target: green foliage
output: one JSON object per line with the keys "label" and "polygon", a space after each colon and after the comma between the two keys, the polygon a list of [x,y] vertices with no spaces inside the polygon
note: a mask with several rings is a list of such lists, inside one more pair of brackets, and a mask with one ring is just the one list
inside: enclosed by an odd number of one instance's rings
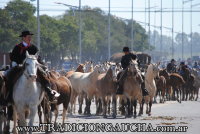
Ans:
{"label": "green foliage", "polygon": [[[71,9],[63,15],[52,17],[45,15],[40,16],[41,28],[41,54],[47,61],[51,61],[55,66],[60,64],[66,56],[67,57],[72,60],[76,60],[79,55],[79,12]],[[0,50],[4,52],[8,52],[20,41],[19,34],[24,30],[29,30],[35,33],[33,42],[36,46],[37,28],[37,18],[34,16],[36,9],[31,3],[26,1],[20,0],[14,0],[9,2],[5,9],[0,9]],[[82,50],[83,60],[107,60],[108,54],[108,18],[107,14],[98,8],[93,8],[87,7],[83,7],[81,15],[82,21]],[[126,22],[114,16],[111,16],[111,54],[121,51],[123,46],[130,46],[131,40],[131,21]],[[143,51],[148,48],[147,37],[144,30],[138,23],[134,22],[134,51]]]}

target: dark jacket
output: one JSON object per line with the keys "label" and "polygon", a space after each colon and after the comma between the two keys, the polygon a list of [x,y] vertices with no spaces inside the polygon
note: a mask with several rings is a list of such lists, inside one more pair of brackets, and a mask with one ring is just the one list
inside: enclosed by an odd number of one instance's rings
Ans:
{"label": "dark jacket", "polygon": [[170,62],[167,66],[167,70],[170,74],[171,73],[176,71],[176,65],[171,63]]}
{"label": "dark jacket", "polygon": [[11,61],[14,61],[18,64],[22,64],[26,57],[26,51],[28,51],[30,55],[34,55],[38,52],[38,48],[35,46],[31,44],[31,45],[26,47],[22,44],[24,43],[19,43],[21,44],[16,45],[13,50],[10,56]]}
{"label": "dark jacket", "polygon": [[129,65],[131,60],[136,60],[137,58],[138,57],[134,54],[130,53],[129,54],[122,56],[121,63],[123,69],[125,70]]}

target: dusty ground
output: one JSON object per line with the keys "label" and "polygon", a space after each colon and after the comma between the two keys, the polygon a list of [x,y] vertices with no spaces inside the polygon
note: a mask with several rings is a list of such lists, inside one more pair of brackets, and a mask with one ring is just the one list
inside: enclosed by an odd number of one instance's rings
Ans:
{"label": "dusty ground", "polygon": [[[142,127],[146,128],[145,131],[150,130],[147,128],[157,129],[157,131],[161,131],[162,128],[166,131],[166,128],[169,129],[176,129],[181,131],[185,129],[187,131],[185,132],[176,132],[176,134],[182,133],[191,134],[199,134],[200,132],[200,99],[197,100],[199,101],[183,101],[181,104],[175,101],[170,101],[166,102],[163,104],[153,104],[152,113],[151,117],[145,114],[142,116],[135,119],[133,117],[131,118],[126,118],[123,116],[119,115],[118,114],[116,119],[113,119],[111,115],[110,117],[109,115],[107,119],[105,119],[101,116],[95,116],[95,112],[96,108],[93,101],[91,109],[92,109],[92,114],[91,116],[79,115],[76,113],[73,115],[67,115],[67,119],[66,119],[65,123],[70,123],[66,125],[68,125],[74,123],[76,123],[72,125],[76,125],[78,126],[77,130],[73,131],[78,131],[78,127],[81,131],[83,128],[83,123],[88,123],[89,126],[90,124],[90,131],[94,131],[94,125],[98,124],[97,123],[105,126],[107,122],[107,126],[105,127],[107,131],[114,131],[117,129],[112,129],[113,125],[114,126],[119,130],[118,133],[122,133],[119,131],[125,127],[124,131],[126,131],[126,133],[133,133],[132,131],[136,130],[137,127]],[[60,106],[58,121],[60,123],[62,123],[62,106]],[[35,125],[38,125],[38,117],[36,117],[35,120]],[[75,133],[88,133],[84,131],[84,132],[72,132]],[[117,133],[115,132],[103,132],[106,133]],[[140,133],[150,133],[148,132],[137,132]],[[101,130],[100,132],[96,132],[97,133],[103,133]],[[54,133],[61,133],[59,132],[51,132]],[[155,133],[162,133],[160,132],[152,132]],[[70,132],[63,132],[66,133],[72,133]],[[168,133],[170,132],[161,132],[164,133]],[[78,104],[77,107],[76,112],[78,109]],[[145,123],[142,126],[141,123]],[[179,126],[185,126],[181,128]],[[169,127],[165,127],[167,126],[171,126]],[[70,129],[68,126],[68,130]],[[90,133],[94,133],[94,132],[90,132]],[[139,123],[141,124],[136,124]]]}

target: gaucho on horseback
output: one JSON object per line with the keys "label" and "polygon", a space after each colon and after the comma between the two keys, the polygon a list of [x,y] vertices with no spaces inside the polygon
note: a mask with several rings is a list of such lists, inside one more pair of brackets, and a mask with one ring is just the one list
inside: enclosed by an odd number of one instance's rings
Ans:
{"label": "gaucho on horseback", "polygon": [[[35,45],[31,44],[32,35],[34,35],[29,31],[23,31],[19,37],[22,37],[22,42],[16,45],[10,54],[11,66],[11,67],[9,70],[5,71],[4,75],[6,83],[6,87],[8,92],[6,96],[7,103],[12,103],[13,99],[12,95],[13,93],[13,87],[15,83],[22,73],[23,71],[23,67],[21,66],[23,63],[26,57],[26,51],[28,51],[30,55],[34,55],[39,51],[37,47]],[[51,101],[53,101],[56,97],[60,96],[58,95],[60,94],[50,88],[50,84],[48,80],[47,80],[45,76],[47,75],[46,70],[46,68],[40,57],[38,55],[38,62],[40,63],[40,67],[39,67],[37,72],[38,78],[37,78],[43,88],[48,95],[50,100]]]}
{"label": "gaucho on horseback", "polygon": [[[125,55],[123,57],[122,55],[121,61],[121,65],[123,69],[123,71],[119,73],[117,77],[118,81],[117,95],[118,94],[123,94],[123,86],[125,78],[127,74],[125,73],[128,71],[125,71],[130,64],[131,59],[132,60],[137,60],[139,66],[140,65],[139,63],[139,59],[138,61],[137,59],[137,56],[129,51],[129,47],[125,47],[124,46],[123,51]],[[148,91],[145,89],[144,80],[139,80],[143,78],[142,77],[141,75],[140,78],[138,78],[139,83],[141,83],[141,87],[143,96],[144,96],[148,95]]]}

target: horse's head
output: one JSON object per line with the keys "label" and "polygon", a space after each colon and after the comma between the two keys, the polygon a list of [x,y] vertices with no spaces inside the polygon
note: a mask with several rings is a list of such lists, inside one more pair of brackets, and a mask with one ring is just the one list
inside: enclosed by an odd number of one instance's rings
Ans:
{"label": "horse's head", "polygon": [[84,72],[88,73],[86,72],[92,72],[93,70],[93,62],[91,61],[87,62],[86,61],[84,68]]}
{"label": "horse's head", "polygon": [[26,59],[24,61],[24,74],[28,79],[31,78],[32,80],[36,80],[37,76],[37,69],[39,65],[38,60],[37,62],[38,54],[34,55],[29,55],[28,51],[26,51]]}
{"label": "horse's head", "polygon": [[138,74],[139,70],[138,68],[138,64],[136,60],[131,60],[129,65],[127,69],[128,69],[129,72],[135,76]]}
{"label": "horse's head", "polygon": [[98,74],[101,74],[102,73],[102,69],[100,65],[95,65],[94,70],[92,70]]}
{"label": "horse's head", "polygon": [[113,81],[117,81],[117,68],[116,64],[111,64],[109,69],[111,73],[111,77]]}
{"label": "horse's head", "polygon": [[86,65],[82,64],[79,64],[76,70],[74,71],[76,72],[80,72],[84,73],[84,66]]}
{"label": "horse's head", "polygon": [[159,71],[159,75],[162,76],[166,77],[164,78],[169,78],[169,74],[166,69],[163,69]]}
{"label": "horse's head", "polygon": [[159,74],[160,69],[159,68],[159,64],[150,64],[152,65],[152,69],[154,77],[157,77]]}

